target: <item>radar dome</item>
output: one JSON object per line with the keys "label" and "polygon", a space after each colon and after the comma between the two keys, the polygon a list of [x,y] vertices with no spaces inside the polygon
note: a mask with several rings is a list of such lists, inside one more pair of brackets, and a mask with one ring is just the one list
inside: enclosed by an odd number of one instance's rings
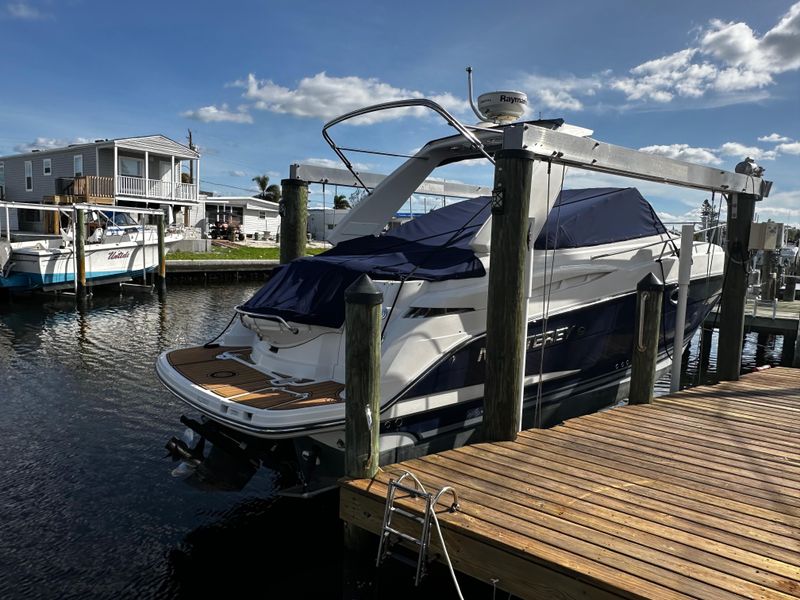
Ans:
{"label": "radar dome", "polygon": [[496,91],[483,94],[478,97],[478,111],[490,121],[500,124],[508,123],[517,120],[523,116],[528,102],[526,93],[515,91]]}

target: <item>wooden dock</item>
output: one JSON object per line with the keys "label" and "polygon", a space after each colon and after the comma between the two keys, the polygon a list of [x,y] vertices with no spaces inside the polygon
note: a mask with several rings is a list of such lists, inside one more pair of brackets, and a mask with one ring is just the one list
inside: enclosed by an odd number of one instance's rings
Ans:
{"label": "wooden dock", "polygon": [[[554,429],[523,431],[515,442],[477,444],[386,467],[375,479],[341,481],[340,518],[375,534],[380,532],[388,481],[405,469],[416,475],[429,491],[451,484],[459,492],[460,512],[448,513],[443,505],[437,510],[447,548],[455,569],[488,583],[495,578],[497,587],[521,598],[715,598],[800,598],[800,370],[777,368],[744,376],[740,381],[699,387],[655,399],[655,404],[623,407],[570,420]],[[393,523],[416,537],[419,525],[396,517]],[[420,513],[423,502],[404,498],[395,505]],[[431,554],[442,554],[435,532],[431,539]]]}
{"label": "wooden dock", "polygon": [[[771,302],[761,302],[751,299],[746,302],[745,313],[745,331],[781,335],[796,338],[800,324],[800,301],[777,301],[775,315],[773,319],[773,307]],[[718,309],[714,309],[707,317],[705,323],[709,326],[718,326],[719,322]]]}

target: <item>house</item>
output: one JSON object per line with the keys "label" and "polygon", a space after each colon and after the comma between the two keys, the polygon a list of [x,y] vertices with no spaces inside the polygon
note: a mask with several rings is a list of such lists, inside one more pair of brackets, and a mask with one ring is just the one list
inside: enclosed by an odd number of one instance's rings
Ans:
{"label": "house", "polygon": [[[0,157],[0,197],[7,201],[33,203],[71,204],[76,202],[147,207],[153,208],[161,206],[190,207],[199,204],[198,184],[184,183],[181,177],[182,167],[190,162],[195,181],[199,181],[199,153],[162,135],[151,136],[95,140],[94,142]],[[42,211],[15,209],[8,212],[11,229],[46,233],[50,228],[48,222],[42,222]],[[0,221],[5,230],[5,212],[0,210]]]}
{"label": "house", "polygon": [[206,222],[195,225],[206,231],[208,227],[217,222],[228,222],[241,227],[241,231],[248,237],[253,237],[257,232],[260,238],[261,236],[274,238],[280,232],[280,220],[278,203],[249,196],[219,196],[203,193],[200,200],[206,205],[203,211]]}
{"label": "house", "polygon": [[316,208],[309,208],[308,213],[307,231],[311,234],[311,238],[318,241],[326,241],[331,232],[347,214],[350,209]]}

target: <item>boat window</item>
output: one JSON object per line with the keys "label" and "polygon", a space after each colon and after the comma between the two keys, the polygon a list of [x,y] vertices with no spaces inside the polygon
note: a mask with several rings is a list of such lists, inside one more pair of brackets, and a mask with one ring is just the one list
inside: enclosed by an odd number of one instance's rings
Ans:
{"label": "boat window", "polygon": [[5,199],[5,184],[4,163],[0,161],[0,199]]}
{"label": "boat window", "polygon": [[119,226],[136,226],[139,224],[131,216],[129,213],[123,213],[107,211],[103,211],[103,215],[107,218],[109,222]]}
{"label": "boat window", "polygon": [[83,155],[74,155],[73,159],[74,175],[76,177],[80,177],[84,174],[83,161]]}
{"label": "boat window", "polygon": [[25,187],[26,191],[33,191],[32,166],[32,161],[25,161],[24,165],[25,181]]}

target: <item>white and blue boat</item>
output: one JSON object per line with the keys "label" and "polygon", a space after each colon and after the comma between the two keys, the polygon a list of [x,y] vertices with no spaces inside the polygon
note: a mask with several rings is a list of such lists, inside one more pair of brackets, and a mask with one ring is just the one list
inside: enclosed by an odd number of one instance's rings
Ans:
{"label": "white and blue boat", "polygon": [[[129,214],[105,207],[89,213],[94,219],[96,227],[87,238],[85,246],[85,268],[87,283],[93,285],[131,278],[154,270],[158,264],[158,242],[157,229],[152,226],[140,226]],[[49,290],[67,289],[75,285],[76,256],[73,240],[72,224],[62,231],[62,235],[23,241],[0,241],[0,288],[12,291]],[[182,239],[182,234],[175,232],[166,232],[165,243],[169,245]]]}
{"label": "white and blue boat", "polygon": [[[299,259],[280,268],[250,300],[237,308],[229,326],[218,338],[203,346],[164,352],[156,361],[157,374],[166,388],[202,415],[202,419],[182,419],[199,434],[228,446],[248,447],[262,464],[293,464],[307,492],[327,480],[317,475],[341,475],[345,437],[345,369],[344,290],[365,272],[383,294],[380,438],[382,464],[463,445],[474,439],[482,420],[488,275],[490,264],[491,197],[476,198],[449,205],[380,235],[374,234],[437,165],[476,158],[475,147],[456,136],[431,141],[354,208],[333,234],[338,245],[321,255]],[[574,416],[596,411],[626,397],[630,375],[637,283],[651,272],[665,283],[663,325],[657,370],[664,372],[671,362],[668,350],[673,343],[678,291],[677,237],[669,234],[651,206],[634,187],[561,190],[555,184],[552,205],[534,245],[523,408],[523,427],[548,427]],[[721,290],[724,254],[721,247],[697,242],[693,248],[685,337],[688,342],[714,304]],[[501,126],[477,131],[488,153],[496,152]],[[559,130],[561,121],[531,123]],[[182,446],[182,456],[193,457],[192,447]]]}

